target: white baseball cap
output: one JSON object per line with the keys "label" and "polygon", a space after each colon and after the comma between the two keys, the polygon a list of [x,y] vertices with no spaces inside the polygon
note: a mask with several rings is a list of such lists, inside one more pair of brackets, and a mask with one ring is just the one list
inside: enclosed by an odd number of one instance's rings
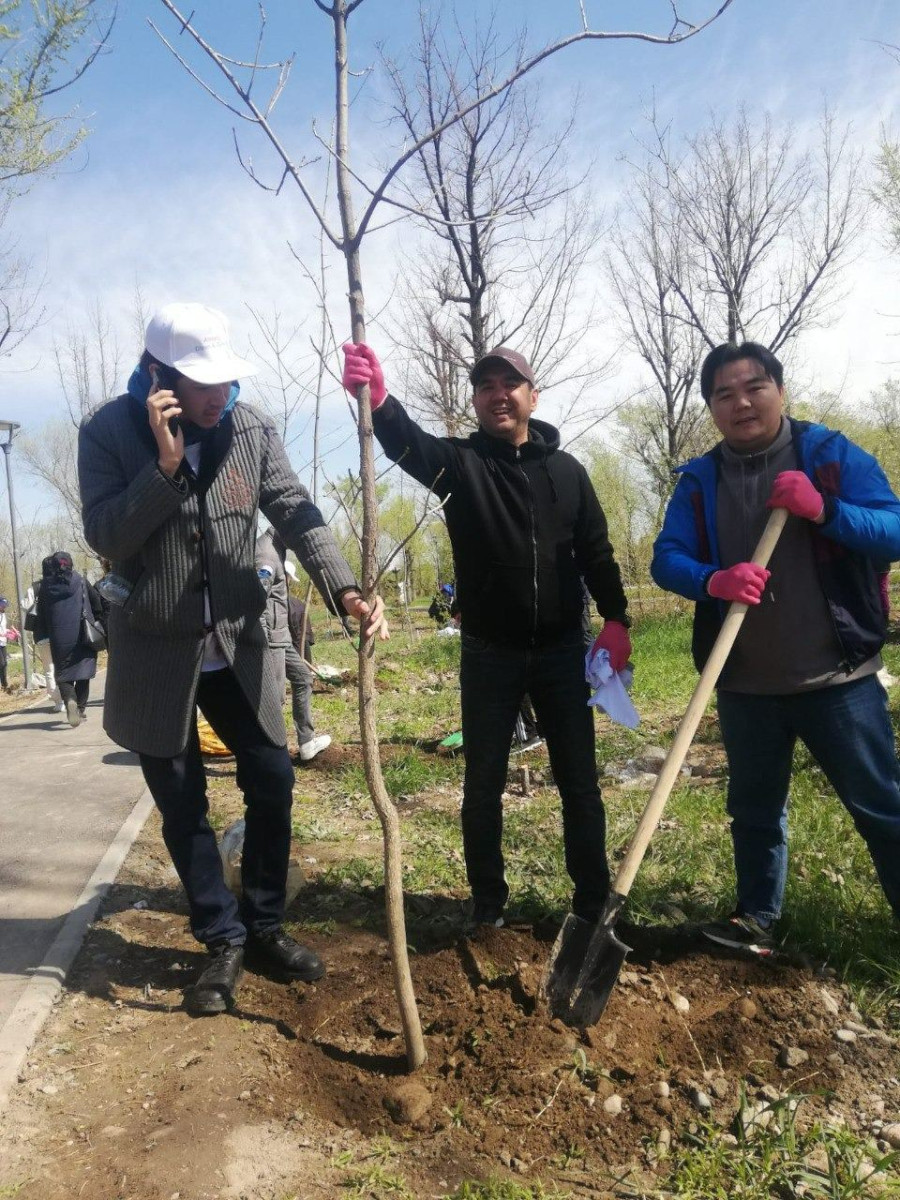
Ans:
{"label": "white baseball cap", "polygon": [[163,307],[150,319],[145,336],[145,348],[158,361],[177,370],[191,380],[204,384],[223,383],[256,374],[259,368],[236,355],[230,345],[228,320],[222,312],[203,304],[190,302],[174,302]]}

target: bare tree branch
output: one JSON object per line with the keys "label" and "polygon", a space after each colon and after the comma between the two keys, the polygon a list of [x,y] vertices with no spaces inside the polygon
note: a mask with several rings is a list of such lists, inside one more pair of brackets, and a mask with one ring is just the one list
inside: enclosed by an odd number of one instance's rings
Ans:
{"label": "bare tree branch", "polygon": [[780,351],[804,330],[826,321],[840,275],[862,223],[864,204],[858,181],[859,158],[849,147],[848,130],[837,133],[829,113],[823,114],[818,152],[796,150],[791,129],[777,135],[768,116],[755,128],[742,110],[734,119],[716,116],[702,132],[673,146],[671,134],[651,113],[649,143],[641,143],[645,160],[632,165],[632,177],[607,260],[607,271],[619,305],[623,332],[654,380],[643,401],[629,408],[626,418],[630,447],[647,469],[662,500],[670,493],[674,466],[702,448],[707,435],[704,408],[693,392],[703,352],[724,341],[756,340]]}
{"label": "bare tree branch", "polygon": [[[686,26],[684,33],[675,8],[676,23],[668,37],[646,33],[598,33],[586,29],[552,43],[530,57],[518,57],[505,79],[472,96],[468,102],[455,104],[437,125],[432,124],[414,143],[398,153],[371,194],[360,221],[355,216],[349,144],[350,76],[347,22],[362,0],[333,0],[330,6],[315,0],[317,7],[331,18],[333,32],[335,95],[334,159],[340,234],[328,224],[325,210],[315,202],[300,169],[273,128],[271,109],[258,106],[230,63],[203,38],[170,0],[159,0],[223,76],[257,124],[299,190],[325,235],[344,256],[352,337],[356,343],[365,340],[366,317],[360,247],[378,209],[401,169],[427,144],[495,98],[503,97],[513,84],[548,57],[584,39],[631,39],[671,45],[697,33],[728,8],[734,0],[724,0],[702,26]],[[424,1063],[426,1052],[410,973],[404,921],[399,819],[384,784],[379,760],[373,639],[363,637],[359,649],[358,690],[364,765],[369,789],[384,832],[386,906],[390,953],[409,1065],[413,1071]],[[362,586],[365,597],[371,602],[377,576],[376,554],[378,519],[370,398],[368,385],[359,389],[357,425],[360,451],[360,484],[362,499]]]}

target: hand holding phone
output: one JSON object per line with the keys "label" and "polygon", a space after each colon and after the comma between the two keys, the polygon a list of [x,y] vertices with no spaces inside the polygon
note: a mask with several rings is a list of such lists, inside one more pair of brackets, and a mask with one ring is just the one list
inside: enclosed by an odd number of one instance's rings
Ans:
{"label": "hand holding phone", "polygon": [[159,467],[166,474],[172,476],[177,472],[184,455],[184,437],[177,420],[182,411],[172,385],[175,381],[167,377],[166,368],[154,363],[149,366],[153,385],[147,399],[148,414],[151,428],[159,449]]}

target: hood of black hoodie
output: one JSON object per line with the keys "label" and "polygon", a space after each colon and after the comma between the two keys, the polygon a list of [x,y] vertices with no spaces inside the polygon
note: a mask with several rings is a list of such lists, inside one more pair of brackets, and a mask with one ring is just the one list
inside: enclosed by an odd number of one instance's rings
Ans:
{"label": "hood of black hoodie", "polygon": [[515,460],[517,450],[524,457],[535,457],[547,455],[559,449],[560,443],[559,431],[549,423],[531,417],[528,424],[528,440],[518,447],[506,440],[492,436],[481,427],[470,435],[470,441],[479,448],[480,452],[489,454],[493,457]]}

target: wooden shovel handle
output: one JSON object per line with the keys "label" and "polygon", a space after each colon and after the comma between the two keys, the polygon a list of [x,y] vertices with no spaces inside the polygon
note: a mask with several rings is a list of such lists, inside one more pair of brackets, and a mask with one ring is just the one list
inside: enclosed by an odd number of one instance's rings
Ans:
{"label": "wooden shovel handle", "polygon": [[[732,602],[681,722],[634,835],[620,866],[613,885],[614,892],[624,898],[629,892],[666,803],[718,678],[748,610],[747,604]],[[788,510],[776,507],[771,513],[751,561],[758,566],[766,566],[787,520]]]}

